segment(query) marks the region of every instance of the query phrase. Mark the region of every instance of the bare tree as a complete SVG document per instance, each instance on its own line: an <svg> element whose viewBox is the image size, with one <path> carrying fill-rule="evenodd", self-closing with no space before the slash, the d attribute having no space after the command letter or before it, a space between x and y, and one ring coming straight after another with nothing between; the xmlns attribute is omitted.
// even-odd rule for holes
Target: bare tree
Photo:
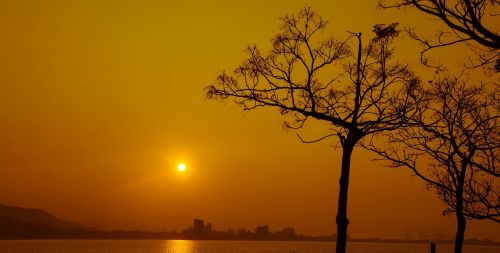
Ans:
<svg viewBox="0 0 500 253"><path fill-rule="evenodd" d="M455 253L461 253L466 227L466 218L473 219L488 219L500 223L500 171L498 167L500 156L500 111L498 90L488 93L484 86L476 86L468 87L465 81L460 81L459 77L446 76L427 88L420 90L427 102L421 104L421 108L411 119L411 126L393 132L387 136L390 145L384 145L377 147L372 143L367 147L390 161L393 167L407 167L434 189L447 208L444 212L446 214L455 213L457 224L455 243Z"/></svg>
<svg viewBox="0 0 500 253"><path fill-rule="evenodd" d="M460 43L466 43L478 57L474 60L470 60L466 67L487 66L493 68L496 72L500 71L500 37L497 30L500 1L496 0L379 0L379 6L383 8L392 8L411 7L437 18L443 22L451 30L447 31L439 31L435 39L431 40L418 36L416 32L412 29L407 30L412 38L423 44L424 48L421 52L421 61L426 65L430 66L431 64L426 56L427 52L435 48L449 46Z"/></svg>
<svg viewBox="0 0 500 253"><path fill-rule="evenodd" d="M272 40L272 48L265 56L253 45L247 48L249 56L232 74L224 73L220 74L215 82L206 88L207 98L224 100L232 99L246 111L262 107L276 108L285 118L285 126L292 129L300 129L310 117L332 124L331 133L311 141L300 140L304 142L315 142L330 137L337 137L343 152L342 158L337 218L337 253L345 253L346 247L348 221L347 214L347 204L351 155L354 148L365 136L399 128L407 121L405 115L416 107L408 95L413 87L418 86L419 81L407 67L394 61L392 42L397 35L396 24L386 25L378 25L374 27L375 36L363 48L361 34L353 34L347 39L340 42L324 34L327 22L306 6L297 15L285 16L281 18L282 23L281 30ZM353 43L356 49L349 49Z"/></svg>

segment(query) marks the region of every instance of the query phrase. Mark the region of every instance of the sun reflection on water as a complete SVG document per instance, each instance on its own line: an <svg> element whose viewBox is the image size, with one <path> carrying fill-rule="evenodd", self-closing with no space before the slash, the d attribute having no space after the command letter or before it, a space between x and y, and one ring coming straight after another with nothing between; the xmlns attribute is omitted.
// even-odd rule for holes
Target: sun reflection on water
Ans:
<svg viewBox="0 0 500 253"><path fill-rule="evenodd" d="M163 253L198 253L196 245L196 241L188 240L167 240L169 241L165 241L165 249Z"/></svg>

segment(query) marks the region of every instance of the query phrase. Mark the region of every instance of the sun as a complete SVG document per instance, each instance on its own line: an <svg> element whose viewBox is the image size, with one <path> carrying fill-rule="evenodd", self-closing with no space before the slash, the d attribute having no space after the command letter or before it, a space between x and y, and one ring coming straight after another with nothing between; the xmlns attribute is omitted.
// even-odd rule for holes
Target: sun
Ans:
<svg viewBox="0 0 500 253"><path fill-rule="evenodd" d="M177 170L181 172L185 171L186 169L186 165L183 163L179 163L177 166Z"/></svg>

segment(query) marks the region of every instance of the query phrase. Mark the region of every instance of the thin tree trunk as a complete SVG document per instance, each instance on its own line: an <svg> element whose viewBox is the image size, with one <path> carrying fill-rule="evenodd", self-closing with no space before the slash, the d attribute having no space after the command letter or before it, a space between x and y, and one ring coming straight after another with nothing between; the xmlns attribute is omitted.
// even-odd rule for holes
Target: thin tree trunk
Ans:
<svg viewBox="0 0 500 253"><path fill-rule="evenodd" d="M336 249L336 253L346 253L347 235L347 230L349 222L347 216L347 211L348 189L349 183L350 165L351 155L354 147L355 141L347 140L343 145L343 149L341 170L341 174L339 182L340 187L339 191L338 202L338 208L336 220L337 226L337 234Z"/></svg>
<svg viewBox="0 0 500 253"><path fill-rule="evenodd" d="M456 213L457 223L457 227L455 241L455 248L454 252L457 253L461 253L462 251L463 244L464 240L464 236L466 228L466 220L464 216L461 211Z"/></svg>
<svg viewBox="0 0 500 253"><path fill-rule="evenodd" d="M456 202L456 207L455 211L456 211L457 226L455 240L455 248L454 252L457 253L461 253L464 239L464 235L466 227L466 221L465 217L463 213L463 186L464 182L463 178L465 174L464 170L462 167L462 171L460 176L458 180L458 185L456 193L457 197Z"/></svg>
<svg viewBox="0 0 500 253"><path fill-rule="evenodd" d="M455 240L455 248L454 253L461 253L464 240L464 236L466 228L466 220L463 211L463 196L465 177L467 169L467 164L469 164L470 160L462 160L460 173L458 179L457 184L457 188L455 193L456 195L456 205L455 209L457 222L457 226Z"/></svg>

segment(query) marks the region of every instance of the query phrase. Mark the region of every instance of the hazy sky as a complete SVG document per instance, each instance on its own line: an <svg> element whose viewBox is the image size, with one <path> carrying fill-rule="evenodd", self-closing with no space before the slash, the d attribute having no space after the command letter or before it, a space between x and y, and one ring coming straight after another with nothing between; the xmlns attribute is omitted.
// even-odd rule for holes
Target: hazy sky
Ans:
<svg viewBox="0 0 500 253"><path fill-rule="evenodd" d="M244 113L234 104L206 101L203 89L223 70L233 70L245 57L244 48L252 42L269 49L270 38L279 30L279 16L296 12L307 3L330 22L330 31L336 38L346 38L346 30L363 32L367 37L374 23L410 22L425 33L436 27L437 22L411 12L375 10L375 1L304 0L204 1L134 1L130 0L34 1L0 1L0 203L44 209L62 218L105 229L181 229L190 225L195 216L213 223L216 229L235 227L253 228L266 223L276 230L289 225L306 234L334 234L340 160L340 151L332 148L333 141L303 145L292 131L282 130L282 117L275 110L261 110ZM404 169L386 169L381 162L373 162L374 155L358 149L353 155L349 201L350 235L356 237L375 236L402 237L406 230L410 236L454 233L454 218L442 216L443 207L432 191L426 191L424 184ZM486 221L470 223L465 237L487 237L499 240L498 225ZM411 62L417 60L416 45L402 42L401 55ZM307 137L317 137L321 130L310 128L302 133ZM188 168L183 174L174 169L178 162L185 162Z"/></svg>

